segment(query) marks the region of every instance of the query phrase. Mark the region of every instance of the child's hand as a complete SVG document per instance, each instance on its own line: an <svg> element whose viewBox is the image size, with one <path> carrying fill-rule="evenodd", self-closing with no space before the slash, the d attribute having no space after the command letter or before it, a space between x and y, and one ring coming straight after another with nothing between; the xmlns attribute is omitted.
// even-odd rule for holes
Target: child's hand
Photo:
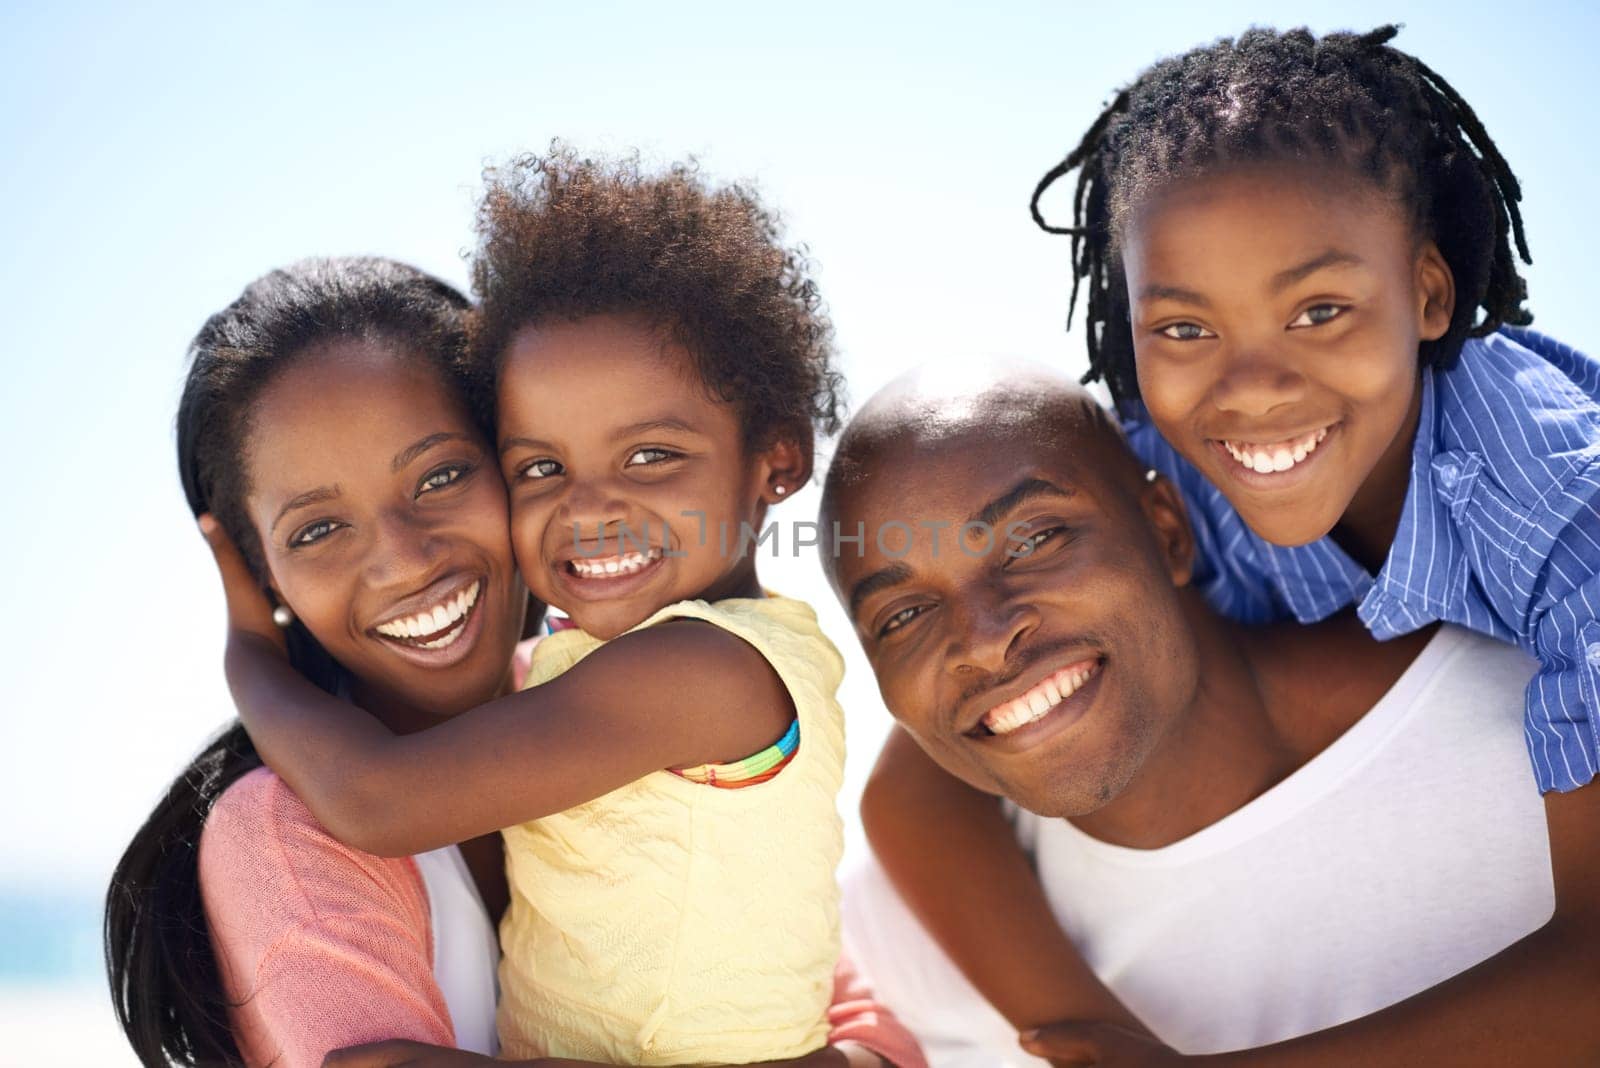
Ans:
<svg viewBox="0 0 1600 1068"><path fill-rule="evenodd" d="M1076 1021L1064 1021L1025 1032L1020 1039L1022 1047L1031 1054L1049 1060L1055 1068L1169 1068L1181 1064L1186 1058L1153 1038L1111 1023Z"/></svg>
<svg viewBox="0 0 1600 1068"><path fill-rule="evenodd" d="M253 577L241 553L213 515L206 513L198 517L197 523L210 548L222 580L230 631L234 633L250 634L265 639L282 652L288 652L284 630L273 621L273 607Z"/></svg>

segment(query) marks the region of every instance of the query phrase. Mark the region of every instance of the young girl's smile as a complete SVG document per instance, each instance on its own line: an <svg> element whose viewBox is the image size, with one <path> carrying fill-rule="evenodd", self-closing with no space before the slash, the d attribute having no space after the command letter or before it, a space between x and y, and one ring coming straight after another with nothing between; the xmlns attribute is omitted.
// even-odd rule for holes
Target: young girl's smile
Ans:
<svg viewBox="0 0 1600 1068"><path fill-rule="evenodd" d="M1247 524L1279 545L1307 544L1339 528L1357 557L1391 539L1404 495L1419 401L1418 341L1440 337L1449 325L1453 292L1450 272L1432 242L1417 240L1411 222L1376 187L1288 165L1263 165L1228 171L1155 193L1131 214L1122 239L1139 389L1153 421L1169 442L1226 494Z"/></svg>
<svg viewBox="0 0 1600 1068"><path fill-rule="evenodd" d="M613 637L677 600L761 595L750 555L738 561L740 524L753 532L760 524L770 463L746 446L736 407L712 397L696 377L689 353L666 331L640 316L601 315L522 330L513 340L501 369L499 407L502 468L511 491L513 541L520 570L532 589L569 613L582 629L598 637Z"/></svg>

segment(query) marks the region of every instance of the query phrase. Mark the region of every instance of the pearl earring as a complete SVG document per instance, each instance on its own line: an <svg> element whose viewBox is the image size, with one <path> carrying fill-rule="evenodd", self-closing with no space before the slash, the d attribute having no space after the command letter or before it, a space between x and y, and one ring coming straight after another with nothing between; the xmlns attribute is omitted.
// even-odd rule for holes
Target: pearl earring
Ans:
<svg viewBox="0 0 1600 1068"><path fill-rule="evenodd" d="M280 604L273 609L272 616L273 621L279 628L288 629L293 623L295 618L293 612L286 606Z"/></svg>
<svg viewBox="0 0 1600 1068"><path fill-rule="evenodd" d="M775 485L774 489L775 495L782 496L787 493L787 487L782 485Z"/></svg>

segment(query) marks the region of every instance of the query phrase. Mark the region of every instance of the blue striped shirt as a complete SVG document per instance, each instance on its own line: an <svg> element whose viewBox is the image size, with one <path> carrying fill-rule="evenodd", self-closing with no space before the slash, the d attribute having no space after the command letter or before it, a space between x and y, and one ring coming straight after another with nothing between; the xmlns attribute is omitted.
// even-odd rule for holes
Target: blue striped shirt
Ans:
<svg viewBox="0 0 1600 1068"><path fill-rule="evenodd" d="M1195 580L1215 609L1239 621L1320 620L1351 604L1377 639L1389 639L1442 619L1518 645L1535 655L1541 664L1527 691L1525 734L1540 791L1576 789L1600 775L1600 362L1533 331L1506 328L1488 337L1467 340L1458 363L1445 370L1423 369L1420 418L1402 516L1385 564L1374 577L1328 537L1298 548L1272 545L1251 532L1219 491L1170 447L1135 405L1127 425L1131 444L1142 460L1177 483L1188 502L1201 559Z"/></svg>

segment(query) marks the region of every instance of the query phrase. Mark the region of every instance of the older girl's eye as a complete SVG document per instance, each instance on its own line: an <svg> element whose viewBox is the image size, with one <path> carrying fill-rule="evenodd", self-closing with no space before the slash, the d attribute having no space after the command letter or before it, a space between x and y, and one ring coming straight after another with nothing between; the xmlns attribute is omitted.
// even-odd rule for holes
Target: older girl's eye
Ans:
<svg viewBox="0 0 1600 1068"><path fill-rule="evenodd" d="M471 469L470 465L464 464L452 464L437 469L424 477L418 489L418 495L435 490L442 489L454 483L465 476Z"/></svg>
<svg viewBox="0 0 1600 1068"><path fill-rule="evenodd" d="M312 545L324 539L343 525L331 520L318 520L301 528L291 535L289 542L291 547L300 547Z"/></svg>
<svg viewBox="0 0 1600 1068"><path fill-rule="evenodd" d="M1158 333L1173 340L1184 341L1199 340L1214 337L1213 333L1193 322L1180 322L1167 325L1159 329Z"/></svg>
<svg viewBox="0 0 1600 1068"><path fill-rule="evenodd" d="M676 458L681 454L663 448L647 447L633 451L626 462L627 466L653 464Z"/></svg>
<svg viewBox="0 0 1600 1068"><path fill-rule="evenodd" d="M563 473L564 469L559 462L548 458L534 459L519 470L519 477L530 479L540 479L554 476Z"/></svg>
<svg viewBox="0 0 1600 1068"><path fill-rule="evenodd" d="M883 623L877 635L881 637L900 629L923 612L927 606L921 605L906 607L894 613Z"/></svg>
<svg viewBox="0 0 1600 1068"><path fill-rule="evenodd" d="M1318 304L1307 308L1293 321L1288 325L1292 329L1321 325L1338 317L1348 310L1348 306L1333 304Z"/></svg>

